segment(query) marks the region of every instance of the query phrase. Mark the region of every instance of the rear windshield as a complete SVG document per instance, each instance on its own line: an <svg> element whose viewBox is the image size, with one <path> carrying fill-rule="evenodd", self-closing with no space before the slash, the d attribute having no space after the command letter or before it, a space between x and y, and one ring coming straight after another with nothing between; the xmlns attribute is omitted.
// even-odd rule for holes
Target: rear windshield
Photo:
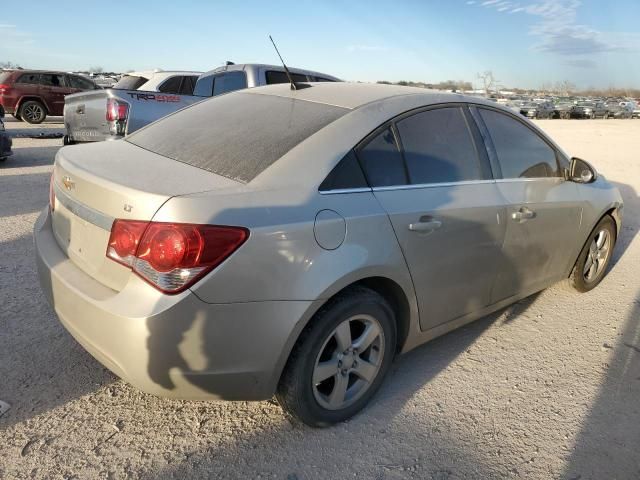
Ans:
<svg viewBox="0 0 640 480"><path fill-rule="evenodd" d="M148 79L144 77L138 76L126 75L119 80L112 88L118 89L133 90L139 89L138 88L148 81Z"/></svg>
<svg viewBox="0 0 640 480"><path fill-rule="evenodd" d="M138 131L127 138L130 143L172 159L245 183L249 182L299 143L348 112L345 108L270 95L236 92L209 99L173 114Z"/></svg>

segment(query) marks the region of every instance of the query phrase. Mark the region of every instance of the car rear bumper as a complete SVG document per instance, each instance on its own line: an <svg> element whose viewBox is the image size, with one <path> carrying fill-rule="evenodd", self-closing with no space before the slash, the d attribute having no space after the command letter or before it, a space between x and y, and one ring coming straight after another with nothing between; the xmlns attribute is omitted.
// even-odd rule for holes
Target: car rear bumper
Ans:
<svg viewBox="0 0 640 480"><path fill-rule="evenodd" d="M300 329L300 320L306 316L314 301L281 301L226 304L206 304L190 291L173 296L163 295L134 275L121 293L112 290L93 279L73 264L59 246L54 237L48 209L43 211L35 225L34 235L39 276L43 290L63 325L90 354L121 378L143 391L159 396L188 399L260 400L270 398L274 393L281 370Z"/></svg>

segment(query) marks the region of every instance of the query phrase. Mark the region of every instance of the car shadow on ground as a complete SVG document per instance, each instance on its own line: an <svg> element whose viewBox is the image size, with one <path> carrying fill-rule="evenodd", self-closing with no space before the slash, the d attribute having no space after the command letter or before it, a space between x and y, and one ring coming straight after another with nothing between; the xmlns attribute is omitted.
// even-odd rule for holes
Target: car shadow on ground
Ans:
<svg viewBox="0 0 640 480"><path fill-rule="evenodd" d="M640 211L640 200L635 189L631 186L620 182L611 182L620 192L623 198L624 204L623 212L622 227L611 261L611 268L614 268L626 251L640 230L640 222L637 217L630 214L625 215L625 212L636 212Z"/></svg>
<svg viewBox="0 0 640 480"><path fill-rule="evenodd" d="M14 143L13 154L4 161L0 163L0 171L9 171L13 169L33 167L48 165L53 165L55 156L61 145L46 145L35 147L17 147ZM45 141L50 144L50 139ZM16 181L16 187L20 186Z"/></svg>

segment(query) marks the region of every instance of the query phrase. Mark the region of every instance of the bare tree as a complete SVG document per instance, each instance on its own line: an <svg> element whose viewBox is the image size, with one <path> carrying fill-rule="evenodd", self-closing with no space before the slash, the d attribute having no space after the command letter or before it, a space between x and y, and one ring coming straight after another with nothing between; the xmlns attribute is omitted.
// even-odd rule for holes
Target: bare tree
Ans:
<svg viewBox="0 0 640 480"><path fill-rule="evenodd" d="M4 61L0 62L0 69L21 69L21 67L17 64L14 63L10 61Z"/></svg>
<svg viewBox="0 0 640 480"><path fill-rule="evenodd" d="M489 95L494 88L498 80L496 80L492 71L489 70L484 72L476 74L477 76L482 82L484 91L486 95Z"/></svg>
<svg viewBox="0 0 640 480"><path fill-rule="evenodd" d="M93 66L95 67L90 67L89 70L90 73L101 73L104 71L103 67L99 66Z"/></svg>

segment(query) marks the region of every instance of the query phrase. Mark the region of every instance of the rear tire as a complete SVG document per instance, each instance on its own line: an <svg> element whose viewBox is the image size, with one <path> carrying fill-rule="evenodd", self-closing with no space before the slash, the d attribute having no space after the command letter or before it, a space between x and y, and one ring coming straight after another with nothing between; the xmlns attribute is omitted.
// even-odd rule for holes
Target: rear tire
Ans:
<svg viewBox="0 0 640 480"><path fill-rule="evenodd" d="M590 291L598 285L604 277L608 268L616 241L616 228L614 220L607 214L599 222L589 236L578 258L569 278L570 285L576 290L582 293Z"/></svg>
<svg viewBox="0 0 640 480"><path fill-rule="evenodd" d="M40 124L45 120L46 116L46 110L43 104L36 100L30 100L23 103L20 107L19 114L22 119L26 122L30 124Z"/></svg>
<svg viewBox="0 0 640 480"><path fill-rule="evenodd" d="M368 288L354 287L340 294L328 302L315 316L299 338L290 356L277 388L276 398L286 413L311 427L326 427L350 418L364 408L380 387L392 362L396 346L396 326L394 312L383 297Z"/></svg>

